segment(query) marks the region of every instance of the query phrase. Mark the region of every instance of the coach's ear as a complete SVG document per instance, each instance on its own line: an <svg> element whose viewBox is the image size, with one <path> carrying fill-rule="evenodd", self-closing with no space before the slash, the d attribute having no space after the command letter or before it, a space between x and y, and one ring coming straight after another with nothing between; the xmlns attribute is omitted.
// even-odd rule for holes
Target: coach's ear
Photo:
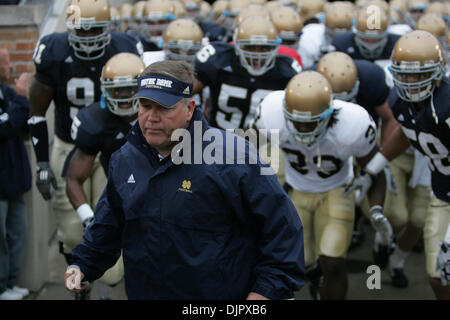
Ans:
<svg viewBox="0 0 450 320"><path fill-rule="evenodd" d="M196 101L193 99L191 99L186 107L187 110L186 115L186 121L188 124L191 120L193 116L194 111L196 106Z"/></svg>

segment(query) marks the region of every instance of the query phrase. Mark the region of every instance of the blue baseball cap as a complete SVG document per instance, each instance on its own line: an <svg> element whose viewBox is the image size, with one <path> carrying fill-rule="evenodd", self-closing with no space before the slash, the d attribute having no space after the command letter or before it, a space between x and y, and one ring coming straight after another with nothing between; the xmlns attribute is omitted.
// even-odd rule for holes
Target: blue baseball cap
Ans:
<svg viewBox="0 0 450 320"><path fill-rule="evenodd" d="M176 79L171 77L159 75L145 75L137 78L138 86L138 91L133 98L142 98L151 100L167 108L171 108L183 98L188 98L192 97L193 85Z"/></svg>

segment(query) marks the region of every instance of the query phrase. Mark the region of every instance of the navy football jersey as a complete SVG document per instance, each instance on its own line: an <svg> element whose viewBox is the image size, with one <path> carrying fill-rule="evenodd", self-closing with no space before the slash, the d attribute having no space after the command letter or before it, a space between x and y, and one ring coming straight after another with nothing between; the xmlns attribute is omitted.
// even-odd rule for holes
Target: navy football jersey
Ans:
<svg viewBox="0 0 450 320"><path fill-rule="evenodd" d="M376 108L385 102L389 95L390 89L386 83L385 78L385 74L382 68L374 63L367 60L354 59L355 65L356 65L359 83L359 89L354 102L366 109L366 110L374 120L377 125L378 123L378 119L379 117ZM305 70L317 70L317 63L312 66L304 69Z"/></svg>
<svg viewBox="0 0 450 320"><path fill-rule="evenodd" d="M116 32L111 32L111 43L106 47L105 54L100 58L92 61L80 60L74 56L73 50L68 41L68 32L62 33L53 33L42 38L37 45L33 58L36 68L35 78L44 84L55 88L53 100L55 104L55 134L61 139L66 142L72 143L70 132L73 117L78 113L78 111L82 108L100 100L101 93L100 84L101 71L105 63L114 55L121 52L130 52L141 56L143 52L142 45L137 39L124 33Z"/></svg>
<svg viewBox="0 0 450 320"><path fill-rule="evenodd" d="M433 94L433 103L437 118L437 123L431 107L431 99L428 99L426 107L419 109L415 109L412 103L406 102L399 97L395 89L391 90L389 98L389 103L395 117L402 126L403 131L408 138L412 146L425 155L427 159L432 172L431 179L432 189L437 198L450 203L450 156L449 152L450 148L450 78L444 78L441 83L440 87L436 88Z"/></svg>
<svg viewBox="0 0 450 320"><path fill-rule="evenodd" d="M332 45L335 47L336 51L344 52L350 56L354 59L361 59L373 61L378 60L383 60L390 59L394 47L396 42L401 36L393 34L388 34L388 40L383 51L381 55L375 59L367 59L359 53L359 49L355 42L354 38L354 34L351 32L347 32L336 36L332 41Z"/></svg>
<svg viewBox="0 0 450 320"><path fill-rule="evenodd" d="M72 127L72 136L76 147L89 154L96 155L101 151L101 163L107 175L110 156L126 142L126 137L131 125L118 116L109 111L106 107L101 107L100 103L95 103L85 108L78 113L74 119Z"/></svg>
<svg viewBox="0 0 450 320"><path fill-rule="evenodd" d="M223 42L225 40L224 38L227 33L227 29L213 22L200 22L198 23L203 32L203 36L208 38L210 42L221 41Z"/></svg>
<svg viewBox="0 0 450 320"><path fill-rule="evenodd" d="M205 85L210 87L210 102L211 108L208 121L213 126L223 129L230 129L243 128L255 117L259 103L270 92L276 90L284 90L290 79L302 69L297 61L287 56L279 55L276 58L275 66L264 74L260 76L253 76L248 73L246 69L242 67L232 45L225 43L215 42L202 48L198 53L195 60L195 70L197 75L197 79Z"/></svg>

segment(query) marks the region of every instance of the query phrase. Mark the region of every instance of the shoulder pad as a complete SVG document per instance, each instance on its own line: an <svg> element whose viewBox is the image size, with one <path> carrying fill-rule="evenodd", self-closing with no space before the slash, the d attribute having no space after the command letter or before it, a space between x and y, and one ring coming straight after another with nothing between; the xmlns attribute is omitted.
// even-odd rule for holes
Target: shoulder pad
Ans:
<svg viewBox="0 0 450 320"><path fill-rule="evenodd" d="M33 56L33 60L37 67L41 66L45 67L46 66L50 67L54 62L58 62L63 61L69 56L70 52L70 46L68 40L68 31L63 33L53 33L45 36L40 39L37 44Z"/></svg>
<svg viewBox="0 0 450 320"><path fill-rule="evenodd" d="M330 128L332 129L336 140L338 141L339 145L350 147L356 151L360 146L366 148L369 146L373 146L376 141L376 127L375 123L367 111L362 107L356 104L339 100L333 100L333 107L338 110L336 123Z"/></svg>
<svg viewBox="0 0 450 320"><path fill-rule="evenodd" d="M259 106L259 110L255 120L255 126L259 129L265 129L268 131L277 129L280 130L280 143L288 139L288 135L285 124L285 120L283 112L283 105L285 90L277 90L269 93L261 102Z"/></svg>

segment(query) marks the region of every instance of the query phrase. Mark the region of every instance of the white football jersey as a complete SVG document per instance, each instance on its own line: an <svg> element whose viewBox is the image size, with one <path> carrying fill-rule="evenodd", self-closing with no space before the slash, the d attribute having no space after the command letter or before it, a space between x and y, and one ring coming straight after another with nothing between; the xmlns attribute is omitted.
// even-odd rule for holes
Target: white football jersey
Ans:
<svg viewBox="0 0 450 320"><path fill-rule="evenodd" d="M405 34L410 32L414 30L407 24L393 24L389 26L388 25L387 31L388 33L397 35L402 36Z"/></svg>
<svg viewBox="0 0 450 320"><path fill-rule="evenodd" d="M302 60L305 69L311 66L320 59L321 55L322 55L321 48L327 44L325 33L325 24L312 23L305 26L302 30L302 34L300 38L299 43L298 52Z"/></svg>
<svg viewBox="0 0 450 320"><path fill-rule="evenodd" d="M153 63L166 60L166 55L164 51L162 50L158 51L148 51L144 52L142 59L146 67Z"/></svg>
<svg viewBox="0 0 450 320"><path fill-rule="evenodd" d="M368 155L376 144L376 125L366 110L359 105L335 99L332 104L335 111L333 124L327 128L325 135L313 145L309 147L298 142L290 132L287 126L294 126L291 122L284 119L283 109L284 91L280 90L268 94L261 103L258 118L255 123L257 129L278 129L280 139L279 144L286 158L286 180L294 189L304 192L313 193L326 192L343 185L353 176L352 156L361 157Z"/></svg>

